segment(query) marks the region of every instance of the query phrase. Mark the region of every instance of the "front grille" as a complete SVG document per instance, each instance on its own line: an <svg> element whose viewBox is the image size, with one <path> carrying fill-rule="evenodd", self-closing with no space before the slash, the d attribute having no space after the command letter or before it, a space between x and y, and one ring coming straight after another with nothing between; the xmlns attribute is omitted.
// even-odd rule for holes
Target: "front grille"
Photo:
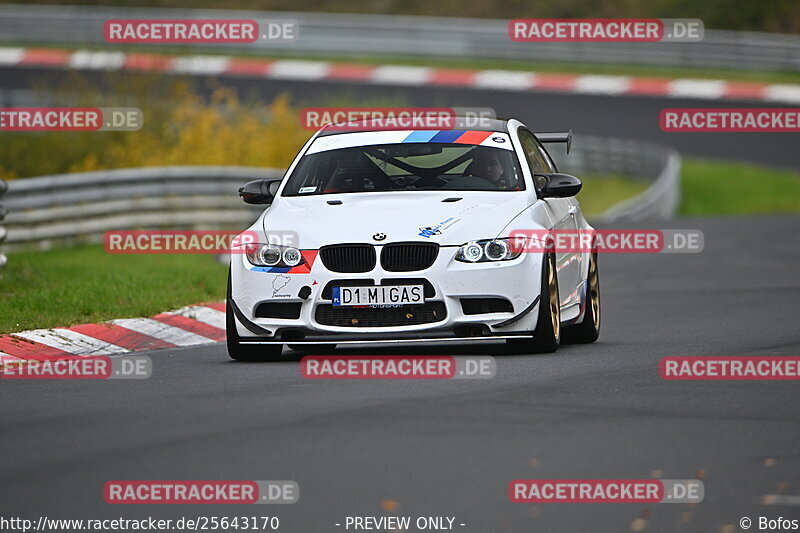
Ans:
<svg viewBox="0 0 800 533"><path fill-rule="evenodd" d="M319 254L320 258L327 269L334 272L345 273L361 273L368 272L374 269L376 262L376 255L374 247L369 244L343 244L321 247Z"/></svg>
<svg viewBox="0 0 800 533"><path fill-rule="evenodd" d="M342 306L320 305L316 308L315 319L321 325L361 328L366 327L383 327L416 325L443 321L446 317L446 308L443 302L428 302L422 305L387 308L359 308Z"/></svg>
<svg viewBox="0 0 800 533"><path fill-rule="evenodd" d="M437 257L439 248L438 244L432 243L394 243L384 246L381 255L381 265L385 270L393 272L402 272L417 271L427 269L433 264Z"/></svg>

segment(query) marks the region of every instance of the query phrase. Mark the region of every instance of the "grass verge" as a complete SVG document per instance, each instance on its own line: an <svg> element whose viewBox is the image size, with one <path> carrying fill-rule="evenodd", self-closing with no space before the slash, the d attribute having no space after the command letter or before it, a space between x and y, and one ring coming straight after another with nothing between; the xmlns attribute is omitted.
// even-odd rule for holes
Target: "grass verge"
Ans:
<svg viewBox="0 0 800 533"><path fill-rule="evenodd" d="M591 219L599 215L612 206L626 199L644 192L649 187L649 182L642 180L636 180L619 176L579 176L584 184L581 191L577 196L581 206L581 210L587 218Z"/></svg>
<svg viewBox="0 0 800 533"><path fill-rule="evenodd" d="M221 300L225 297L227 267L216 261L214 255L110 255L100 246L82 246L74 248L45 251L12 253L0 279L0 333L95 322L117 318L151 316L160 312L199 302Z"/></svg>
<svg viewBox="0 0 800 533"><path fill-rule="evenodd" d="M722 162L709 160L688 158L683 160L682 177L682 203L679 211L679 215L743 215L777 213L800 213L800 172L789 170L779 170L740 162Z"/></svg>

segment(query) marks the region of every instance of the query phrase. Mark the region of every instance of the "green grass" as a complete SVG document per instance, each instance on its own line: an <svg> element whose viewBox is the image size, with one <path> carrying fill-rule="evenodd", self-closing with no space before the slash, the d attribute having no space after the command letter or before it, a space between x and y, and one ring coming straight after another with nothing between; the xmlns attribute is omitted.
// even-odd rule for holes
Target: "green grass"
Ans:
<svg viewBox="0 0 800 533"><path fill-rule="evenodd" d="M682 171L682 202L679 213L683 215L742 215L776 213L800 213L800 172L788 170L778 170L745 163L722 162L690 158L684 159Z"/></svg>
<svg viewBox="0 0 800 533"><path fill-rule="evenodd" d="M12 253L0 279L0 333L95 322L117 318L148 316L190 304L224 299L226 283L227 267L217 262L214 255L125 255L107 254L101 246L81 246L75 248L35 252Z"/></svg>
<svg viewBox="0 0 800 533"><path fill-rule="evenodd" d="M613 205L643 192L648 188L649 182L642 180L635 180L619 176L579 176L583 184L581 191L577 196L583 213L590 219L602 213Z"/></svg>
<svg viewBox="0 0 800 533"><path fill-rule="evenodd" d="M303 55L258 48L251 50L222 50L218 48L188 49L175 46L151 45L112 45L96 44L90 45L60 44L54 47L63 49L104 50L182 55L200 53L204 55L229 55L275 59L296 59L356 63L368 65L381 65L390 64L462 69L494 69L517 70L542 73L597 74L665 78L686 78L713 79L767 83L800 83L800 73L785 71L762 71L661 66L655 65L630 65L537 61L530 61L496 58L489 59L424 56L390 55L360 55L352 56L319 54ZM20 42L7 44L5 46L41 47L41 44Z"/></svg>

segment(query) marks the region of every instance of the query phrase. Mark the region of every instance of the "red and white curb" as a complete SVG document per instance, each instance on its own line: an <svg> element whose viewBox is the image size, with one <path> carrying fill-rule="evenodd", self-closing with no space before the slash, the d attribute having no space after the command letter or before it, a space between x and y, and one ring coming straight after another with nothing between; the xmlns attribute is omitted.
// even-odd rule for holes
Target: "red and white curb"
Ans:
<svg viewBox="0 0 800 533"><path fill-rule="evenodd" d="M225 340L225 302L216 302L185 307L178 310L159 314L149 318L118 319L97 324L84 324L63 328L41 329L19 332L0 336L0 366L25 360L44 360L62 357L112 355L120 355L131 352L207 344Z"/></svg>
<svg viewBox="0 0 800 533"><path fill-rule="evenodd" d="M303 60L275 60L226 56L208 56L196 55L178 56L158 54L79 50L75 51L56 49L0 47L0 66L41 67L86 70L112 71L116 70L161 72L178 74L231 76L304 81L357 81L367 83L390 85L466 87L524 92L528 91L585 94L654 96L676 98L748 100L781 104L800 104L800 84L778 84L683 78L675 79L625 76L546 73L504 70L473 70L393 65L374 66L370 65Z"/></svg>

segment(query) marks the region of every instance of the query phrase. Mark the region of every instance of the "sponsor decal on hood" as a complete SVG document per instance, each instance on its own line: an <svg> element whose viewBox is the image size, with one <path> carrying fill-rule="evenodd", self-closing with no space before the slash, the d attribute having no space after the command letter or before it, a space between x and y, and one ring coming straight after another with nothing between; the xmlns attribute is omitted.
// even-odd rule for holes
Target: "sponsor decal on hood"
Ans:
<svg viewBox="0 0 800 533"><path fill-rule="evenodd" d="M445 231L461 220L453 217L450 217L432 226L420 227L420 232L418 235L426 238L430 238L431 236L440 235Z"/></svg>

